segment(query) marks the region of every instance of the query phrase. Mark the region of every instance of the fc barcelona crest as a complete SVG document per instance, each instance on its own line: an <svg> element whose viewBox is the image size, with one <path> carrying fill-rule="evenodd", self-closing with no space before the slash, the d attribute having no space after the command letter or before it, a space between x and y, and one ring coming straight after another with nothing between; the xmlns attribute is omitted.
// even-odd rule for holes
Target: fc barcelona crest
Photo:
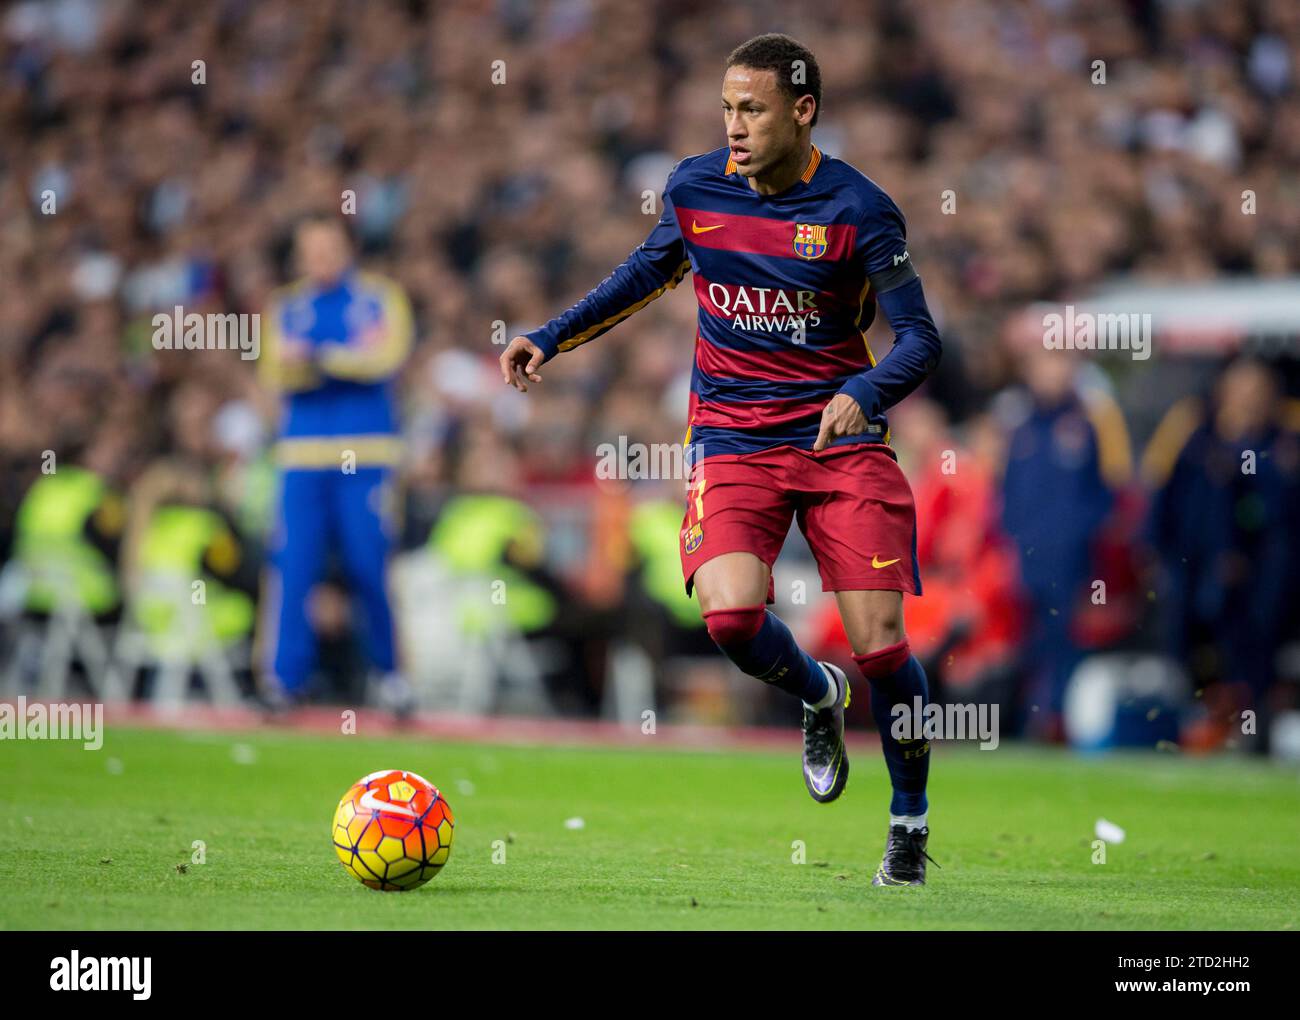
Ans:
<svg viewBox="0 0 1300 1020"><path fill-rule="evenodd" d="M796 254L800 257L808 260L817 259L825 253L828 247L827 233L828 227L824 225L797 223L793 246Z"/></svg>
<svg viewBox="0 0 1300 1020"><path fill-rule="evenodd" d="M703 542L702 526L700 523L696 523L686 532L685 539L685 552L688 554L695 552Z"/></svg>

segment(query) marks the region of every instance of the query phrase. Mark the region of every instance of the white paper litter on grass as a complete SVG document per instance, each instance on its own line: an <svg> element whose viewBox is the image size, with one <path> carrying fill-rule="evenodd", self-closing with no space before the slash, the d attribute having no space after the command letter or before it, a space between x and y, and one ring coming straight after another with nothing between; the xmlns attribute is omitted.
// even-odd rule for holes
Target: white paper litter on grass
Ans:
<svg viewBox="0 0 1300 1020"><path fill-rule="evenodd" d="M1124 829L1114 823L1102 818L1096 821L1095 830L1096 837L1108 843L1120 844L1124 842L1126 834Z"/></svg>

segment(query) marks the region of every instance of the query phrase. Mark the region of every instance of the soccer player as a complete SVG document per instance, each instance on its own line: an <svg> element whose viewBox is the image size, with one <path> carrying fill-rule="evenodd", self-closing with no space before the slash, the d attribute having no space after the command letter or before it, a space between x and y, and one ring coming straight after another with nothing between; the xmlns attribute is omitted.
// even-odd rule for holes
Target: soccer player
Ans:
<svg viewBox="0 0 1300 1020"><path fill-rule="evenodd" d="M679 543L687 593L695 588L711 638L741 670L803 701L803 774L808 791L817 802L835 801L845 787L849 767L842 733L850 685L841 669L810 657L766 605L775 601L771 570L793 515L808 540L826 591L834 591L859 671L867 681L893 790L886 848L873 885L919 885L926 879L928 742L907 730L899 740L891 732L891 706L928 703L928 681L904 633L902 592L920 595L913 497L890 446L885 410L913 391L938 363L940 341L906 245L904 218L887 194L853 167L820 151L810 139L822 103L820 71L812 53L788 36L767 33L742 44L727 59L721 102L727 146L684 159L668 174L660 220L643 244L581 301L539 329L513 339L499 360L505 380L521 391L539 381L541 364L602 334L692 273L699 311L686 443L693 474ZM879 305L896 335L892 351L877 364L864 337Z"/></svg>
<svg viewBox="0 0 1300 1020"><path fill-rule="evenodd" d="M261 631L263 674L268 680L266 697L276 708L291 705L304 697L317 656L317 641L308 614L309 593L322 578L331 549L337 549L360 610L364 648L379 682L379 699L402 717L414 708L410 689L397 669L394 628L386 586L387 562L395 535L392 522L393 476L401 455L393 381L412 345L412 317L407 297L396 282L355 268L348 234L338 217L316 214L297 226L294 248L305 278L273 296L259 367L263 381L283 395L283 414L275 454L279 472L278 498Z"/></svg>

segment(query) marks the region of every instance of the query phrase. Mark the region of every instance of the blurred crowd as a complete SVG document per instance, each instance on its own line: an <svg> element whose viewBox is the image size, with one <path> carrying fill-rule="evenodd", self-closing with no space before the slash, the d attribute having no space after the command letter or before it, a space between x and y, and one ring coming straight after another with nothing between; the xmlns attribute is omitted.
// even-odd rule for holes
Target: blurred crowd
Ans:
<svg viewBox="0 0 1300 1020"><path fill-rule="evenodd" d="M677 657L697 715L736 718L704 668L708 642L681 596L675 551L682 483L599 481L592 466L601 443L673 443L683 433L696 310L689 287L668 294L600 341L554 363L525 397L501 385L494 344L547 320L618 264L656 222L644 203L679 157L721 145L718 86L726 52L758 31L786 30L817 53L826 87L815 143L864 170L897 200L945 349L938 374L894 415L893 434L918 499L925 598L909 604L909 627L946 685L999 691L1025 731L1058 736L1066 678L1087 651L1137 645L1169 651L1202 689L1220 691L1216 719L1277 694L1279 651L1299 635L1294 363L1207 359L1173 371L1160 351L1145 366L1025 347L1008 324L1032 301L1069 301L1109 278L1194 283L1231 275L1280 279L1300 273L1300 6L1292 0L957 0L937 3L831 0L794 12L787 4L616 0L204 0L28 0L0 12L0 541L11 560L22 546L21 509L50 455L103 481L86 499L99 547L129 588L158 505L177 500L212 511L200 550L205 570L251 603L275 486L267 454L277 407L248 362L227 351L155 351L149 321L157 311L260 312L274 288L293 278L291 231L304 214L336 208L348 221L361 265L399 281L415 308L416 347L402 375L404 549L454 556L467 532L448 531L457 499L487 495L529 510L526 525L505 511L480 571L507 561L542 592L521 627L562 650L547 682L563 711L598 712L614 646L629 635L655 664ZM347 599L327 583L313 612L339 684L349 677ZM814 595L799 623L832 656L842 638ZM1257 472L1236 471L1244 451L1258 454ZM232 629L248 614L230 602Z"/></svg>

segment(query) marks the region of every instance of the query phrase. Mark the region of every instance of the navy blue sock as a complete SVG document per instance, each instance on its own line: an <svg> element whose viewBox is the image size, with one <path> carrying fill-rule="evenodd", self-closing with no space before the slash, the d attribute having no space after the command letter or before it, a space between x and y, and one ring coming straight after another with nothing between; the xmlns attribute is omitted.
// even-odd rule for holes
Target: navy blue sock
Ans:
<svg viewBox="0 0 1300 1020"><path fill-rule="evenodd" d="M911 651L906 638L899 643L866 655L855 655L854 660L869 683L871 708L879 733L893 791L890 809L891 815L923 815L928 809L926 790L930 758L930 745L926 737L897 739L892 732L896 717L890 712L896 704L907 705L909 721L914 718L915 698L920 697L922 709L929 704L928 682L923 668Z"/></svg>
<svg viewBox="0 0 1300 1020"><path fill-rule="evenodd" d="M825 672L816 661L799 647L788 627L763 606L736 609L714 610L703 614L710 635L724 653L744 672L791 694L810 704L818 703L829 691L829 682Z"/></svg>

